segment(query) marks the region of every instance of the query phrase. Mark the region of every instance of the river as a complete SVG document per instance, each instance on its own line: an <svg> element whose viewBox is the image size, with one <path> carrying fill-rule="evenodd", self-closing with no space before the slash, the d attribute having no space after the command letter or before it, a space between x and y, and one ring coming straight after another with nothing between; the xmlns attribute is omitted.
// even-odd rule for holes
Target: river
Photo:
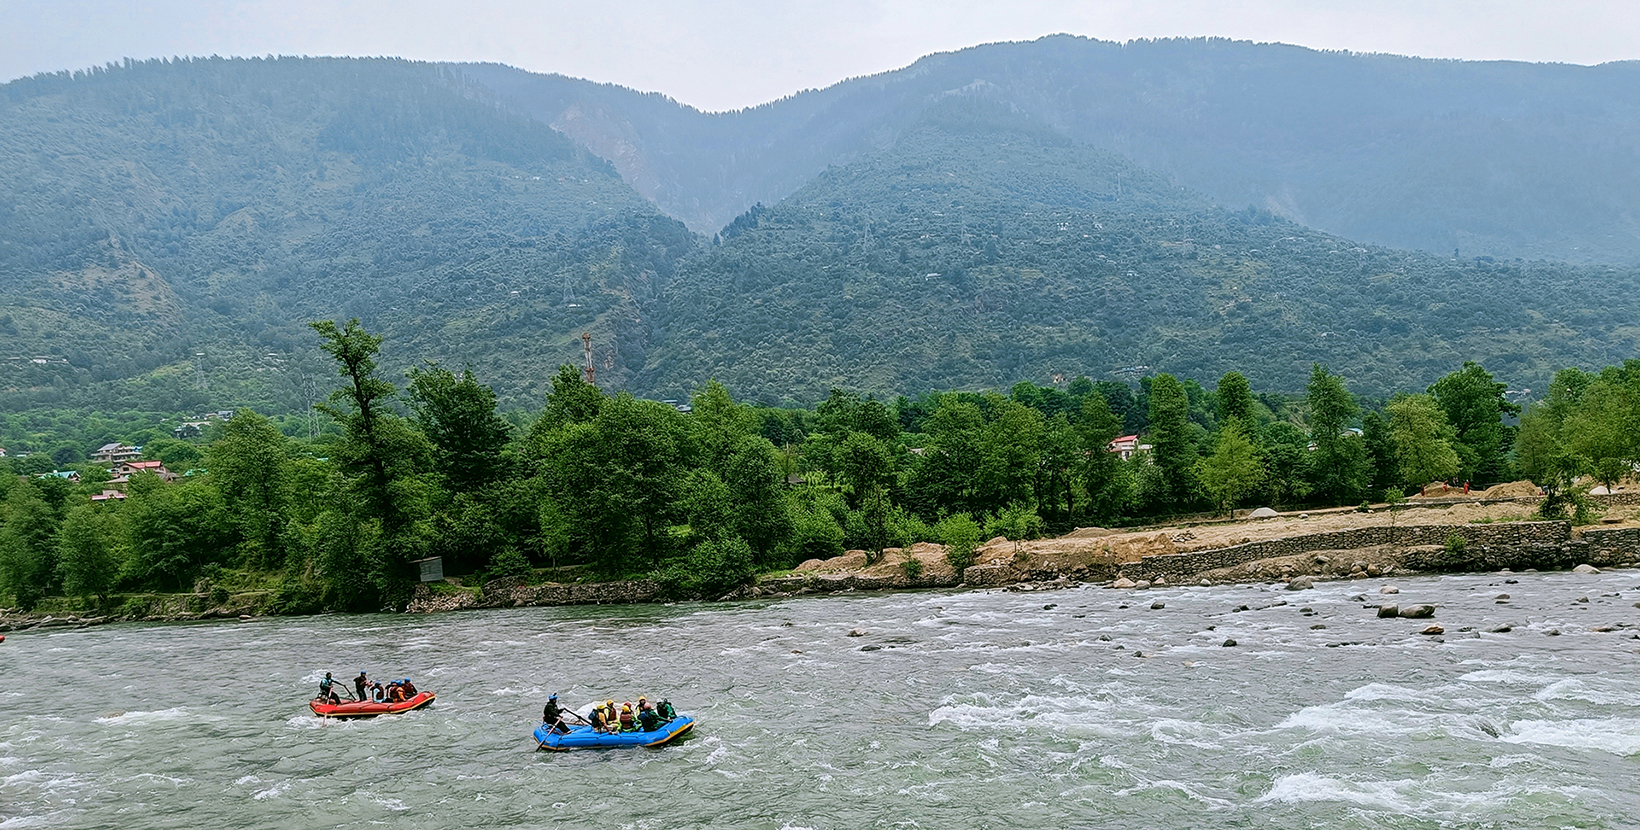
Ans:
<svg viewBox="0 0 1640 830"><path fill-rule="evenodd" d="M187 624L131 624L11 635L0 647L0 828L669 827L823 828L1260 827L1399 828L1628 827L1640 813L1640 761L1639 573L1605 572L1402 578L1397 602L1436 602L1444 637L1417 634L1430 621L1375 618L1380 581L1326 582L1301 593L1254 585L1119 591L1091 587L1056 591L865 594L737 603L518 609L434 615L333 616ZM550 691L571 702L665 696L700 720L692 738L658 750L536 752L530 734ZM304 705L325 670L347 679L363 668L379 679L407 676L439 697L430 709L352 723L320 721Z"/></svg>

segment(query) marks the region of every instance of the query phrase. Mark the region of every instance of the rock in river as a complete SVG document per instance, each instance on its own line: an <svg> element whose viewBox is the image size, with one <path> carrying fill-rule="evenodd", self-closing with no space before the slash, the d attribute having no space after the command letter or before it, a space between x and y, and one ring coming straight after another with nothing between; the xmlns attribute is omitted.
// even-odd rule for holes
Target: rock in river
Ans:
<svg viewBox="0 0 1640 830"><path fill-rule="evenodd" d="M1398 606L1393 604L1379 605L1377 616L1380 618L1390 618L1398 616L1399 610Z"/></svg>
<svg viewBox="0 0 1640 830"><path fill-rule="evenodd" d="M1313 582L1308 576L1297 576L1288 582L1286 589L1292 591L1309 589L1313 588Z"/></svg>
<svg viewBox="0 0 1640 830"><path fill-rule="evenodd" d="M1586 564L1581 564L1572 569L1574 573L1585 574L1597 574L1601 572L1599 569L1591 565L1584 563Z"/></svg>
<svg viewBox="0 0 1640 830"><path fill-rule="evenodd" d="M1423 629L1419 633L1423 635L1437 635L1444 634L1444 628L1437 624L1432 624Z"/></svg>
<svg viewBox="0 0 1640 830"><path fill-rule="evenodd" d="M1435 610L1435 606L1427 604L1418 604L1409 606L1399 609L1398 613L1400 617L1410 619L1420 619L1433 617Z"/></svg>

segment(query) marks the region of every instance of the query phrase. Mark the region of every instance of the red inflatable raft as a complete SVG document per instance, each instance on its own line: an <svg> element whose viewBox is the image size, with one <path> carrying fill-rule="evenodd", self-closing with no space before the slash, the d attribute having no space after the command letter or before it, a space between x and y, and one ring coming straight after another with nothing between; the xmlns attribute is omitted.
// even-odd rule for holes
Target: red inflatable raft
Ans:
<svg viewBox="0 0 1640 830"><path fill-rule="evenodd" d="M388 714L397 714L414 710L432 703L435 698L435 693L424 691L407 700L393 703L383 702L345 702L337 704L331 704L318 699L311 700L308 705L317 716L336 718L367 717Z"/></svg>

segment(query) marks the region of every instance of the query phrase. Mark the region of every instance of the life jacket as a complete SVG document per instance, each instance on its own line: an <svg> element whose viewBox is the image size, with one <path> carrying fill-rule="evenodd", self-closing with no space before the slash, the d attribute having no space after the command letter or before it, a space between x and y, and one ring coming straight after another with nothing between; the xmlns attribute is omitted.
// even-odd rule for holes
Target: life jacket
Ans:
<svg viewBox="0 0 1640 830"><path fill-rule="evenodd" d="M407 698L414 698L417 694L416 688L410 682L406 682L402 684Z"/></svg>
<svg viewBox="0 0 1640 830"><path fill-rule="evenodd" d="M593 709L590 715L589 720L592 726L595 730L602 729L606 723L606 719L603 707L599 706Z"/></svg>
<svg viewBox="0 0 1640 830"><path fill-rule="evenodd" d="M623 731L632 731L634 728L634 721L633 714L630 708L623 708L619 715L619 720Z"/></svg>
<svg viewBox="0 0 1640 830"><path fill-rule="evenodd" d="M643 731L647 732L655 730L659 724L659 718L656 712L652 709L645 708L639 715L639 719Z"/></svg>
<svg viewBox="0 0 1640 830"><path fill-rule="evenodd" d="M406 700L405 691L402 685L398 684L392 684L389 688L389 698L391 702L402 702Z"/></svg>
<svg viewBox="0 0 1640 830"><path fill-rule="evenodd" d="M667 700L663 700L658 704L657 713L663 720L673 720L676 716L676 712L673 706Z"/></svg>

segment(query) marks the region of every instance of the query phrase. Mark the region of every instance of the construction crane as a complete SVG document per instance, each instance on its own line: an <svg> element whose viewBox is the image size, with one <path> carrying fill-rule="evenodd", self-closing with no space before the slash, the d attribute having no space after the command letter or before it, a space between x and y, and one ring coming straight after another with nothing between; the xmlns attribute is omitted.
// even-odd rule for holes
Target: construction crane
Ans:
<svg viewBox="0 0 1640 830"><path fill-rule="evenodd" d="M591 336L589 332L584 332L581 336L583 343L585 358L584 371L586 382L590 385L595 385L594 377L595 373L595 369L593 363L591 342Z"/></svg>

